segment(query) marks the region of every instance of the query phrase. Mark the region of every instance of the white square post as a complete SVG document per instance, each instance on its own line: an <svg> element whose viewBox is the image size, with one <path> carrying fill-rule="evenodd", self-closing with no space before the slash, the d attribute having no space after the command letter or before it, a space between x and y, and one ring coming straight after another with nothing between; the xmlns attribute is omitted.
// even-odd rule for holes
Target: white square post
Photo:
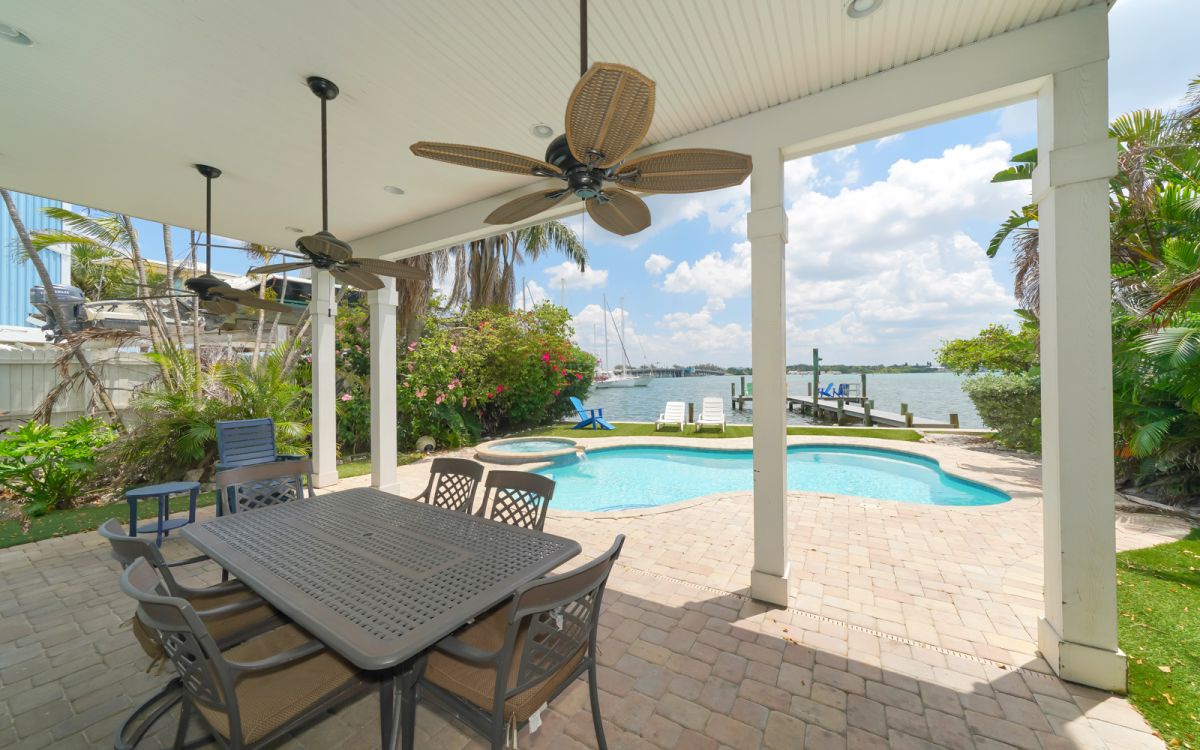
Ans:
<svg viewBox="0 0 1200 750"><path fill-rule="evenodd" d="M397 430L396 391L396 313L398 298L395 278L380 277L386 286L368 294L370 329L371 468L371 487L388 488L396 483Z"/></svg>
<svg viewBox="0 0 1200 750"><path fill-rule="evenodd" d="M315 486L323 487L335 484L338 480L336 454L337 450L336 433L336 305L334 279L328 271L313 268L312 283L312 295L310 300L312 339L312 453Z"/></svg>
<svg viewBox="0 0 1200 750"><path fill-rule="evenodd" d="M1039 622L1038 645L1051 667L1065 679L1123 693L1126 686L1126 661L1117 643L1110 282L1108 179L1116 173L1116 145L1108 138L1107 62L1103 60L1051 75L1038 94L1038 165L1033 176L1033 194L1039 208L1044 525L1045 545L1045 615Z"/></svg>
<svg viewBox="0 0 1200 750"><path fill-rule="evenodd" d="M753 386L753 446L754 566L751 573L751 594L755 599L782 606L787 606L789 565L787 557L786 407L785 266L785 248L787 237L787 218L784 206L783 163L781 153L774 148L754 153L754 170L751 177L751 209L747 221L747 231L751 245L752 352Z"/></svg>

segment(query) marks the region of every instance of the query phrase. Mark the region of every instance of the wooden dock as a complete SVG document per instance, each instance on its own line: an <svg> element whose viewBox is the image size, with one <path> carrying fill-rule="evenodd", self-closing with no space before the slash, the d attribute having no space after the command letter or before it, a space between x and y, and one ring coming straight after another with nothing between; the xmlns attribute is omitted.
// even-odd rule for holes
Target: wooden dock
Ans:
<svg viewBox="0 0 1200 750"><path fill-rule="evenodd" d="M905 427L918 429L959 428L958 414L951 413L946 420L918 416L907 411L895 412L873 409L869 399L861 403L853 403L843 399L818 399L816 407L816 420L833 422L840 425L850 423L860 423L867 426ZM802 414L812 414L814 405L811 397L806 398L787 396L787 411L794 411L798 408ZM734 396L732 407L738 411L744 411L746 405L753 402L753 395Z"/></svg>

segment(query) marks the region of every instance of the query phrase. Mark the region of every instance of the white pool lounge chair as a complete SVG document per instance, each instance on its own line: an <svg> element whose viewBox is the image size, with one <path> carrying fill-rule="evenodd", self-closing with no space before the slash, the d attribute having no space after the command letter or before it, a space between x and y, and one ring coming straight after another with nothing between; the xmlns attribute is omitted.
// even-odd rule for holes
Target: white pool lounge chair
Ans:
<svg viewBox="0 0 1200 750"><path fill-rule="evenodd" d="M664 407L664 411L659 417L655 424L656 431L665 425L678 425L681 432L684 430L686 422L686 406L684 402L678 401L668 401Z"/></svg>
<svg viewBox="0 0 1200 750"><path fill-rule="evenodd" d="M697 432L706 425L719 426L723 432L725 428L725 416L723 399L719 397L705 397L702 402L702 410L700 415L696 421L695 429Z"/></svg>

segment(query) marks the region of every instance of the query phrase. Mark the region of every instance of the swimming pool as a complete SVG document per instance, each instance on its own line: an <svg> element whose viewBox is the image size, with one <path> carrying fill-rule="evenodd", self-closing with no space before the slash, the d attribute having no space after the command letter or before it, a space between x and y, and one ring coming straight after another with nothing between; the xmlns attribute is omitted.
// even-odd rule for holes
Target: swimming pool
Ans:
<svg viewBox="0 0 1200 750"><path fill-rule="evenodd" d="M658 446L630 446L593 450L580 460L553 464L536 472L556 479L553 507L562 510L591 511L620 510L663 505L714 493L752 490L752 452ZM788 486L790 490L847 495L883 500L932 505L982 506L1006 502L1011 498L999 490L945 473L934 460L889 450L847 446L792 446L787 450Z"/></svg>

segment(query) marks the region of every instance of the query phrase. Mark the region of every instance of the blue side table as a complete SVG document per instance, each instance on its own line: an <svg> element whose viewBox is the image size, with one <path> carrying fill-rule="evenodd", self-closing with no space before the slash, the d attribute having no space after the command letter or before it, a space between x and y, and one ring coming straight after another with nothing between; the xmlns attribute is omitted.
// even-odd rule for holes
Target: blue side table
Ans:
<svg viewBox="0 0 1200 750"><path fill-rule="evenodd" d="M199 482L180 481L146 486L129 490L125 494L129 507L130 520L129 527L131 536L135 536L139 533L156 533L155 545L160 547L164 536L169 535L169 531L195 522L196 509L200 486ZM157 497L158 503L157 521L138 527L137 506L139 500ZM190 493L188 518L170 518L170 497L183 493Z"/></svg>

